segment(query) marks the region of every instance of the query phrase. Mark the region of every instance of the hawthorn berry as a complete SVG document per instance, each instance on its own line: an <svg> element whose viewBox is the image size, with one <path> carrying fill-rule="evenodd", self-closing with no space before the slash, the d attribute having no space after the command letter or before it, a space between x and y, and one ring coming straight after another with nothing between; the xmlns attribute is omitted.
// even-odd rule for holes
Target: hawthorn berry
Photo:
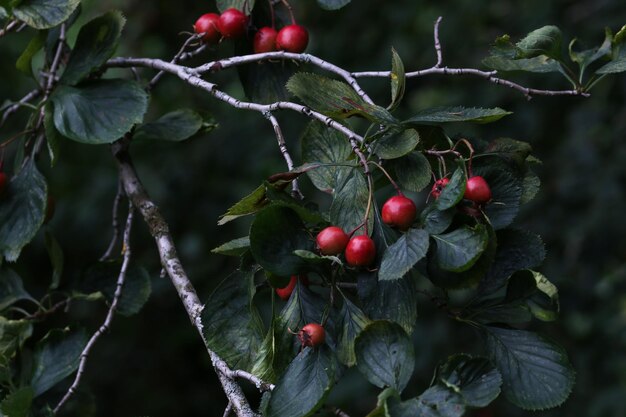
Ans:
<svg viewBox="0 0 626 417"><path fill-rule="evenodd" d="M248 20L247 16L241 11L235 8L229 8L222 13L219 18L218 25L219 32L226 38L240 38L246 33Z"/></svg>
<svg viewBox="0 0 626 417"><path fill-rule="evenodd" d="M302 53L308 45L309 37L307 30L303 27L297 24L294 24L283 27L278 33L276 39L276 45L279 50L295 53Z"/></svg>
<svg viewBox="0 0 626 417"><path fill-rule="evenodd" d="M271 52L276 50L276 42L277 32L274 28L270 27L261 27L255 35L253 41L253 49L255 53L260 53Z"/></svg>
<svg viewBox="0 0 626 417"><path fill-rule="evenodd" d="M295 288L298 278L299 278L302 285L309 286L308 278L304 275L299 277L297 275L292 275L290 281L286 287L280 288L276 288L276 293L281 299L285 301L289 299L292 293Z"/></svg>
<svg viewBox="0 0 626 417"><path fill-rule="evenodd" d="M220 17L217 13L208 13L199 17L194 26L194 31L198 34L204 33L202 39L206 42L210 44L214 44L218 42L221 37L221 34L218 28L218 24Z"/></svg>
<svg viewBox="0 0 626 417"><path fill-rule="evenodd" d="M325 332L324 328L320 324L314 323L309 323L302 328L298 333L298 337L303 347L307 346L311 347L315 347L321 345L325 340Z"/></svg>
<svg viewBox="0 0 626 417"><path fill-rule="evenodd" d="M0 172L0 196L2 196L5 190L8 179L7 174L1 171Z"/></svg>
<svg viewBox="0 0 626 417"><path fill-rule="evenodd" d="M374 262L376 255L376 250L374 242L372 239L365 235L359 235L350 239L345 250L345 256L347 263L351 266L368 266Z"/></svg>
<svg viewBox="0 0 626 417"><path fill-rule="evenodd" d="M474 176L469 178L466 185L466 189L464 194L464 198L475 202L481 204L486 203L492 199L492 194L489 186L485 179L481 176Z"/></svg>
<svg viewBox="0 0 626 417"><path fill-rule="evenodd" d="M413 201L403 195L397 195L388 199L384 204L382 208L382 219L385 224L404 230L408 229L412 224L415 219L417 213L417 209Z"/></svg>
<svg viewBox="0 0 626 417"><path fill-rule="evenodd" d="M436 180L431 190L430 195L431 195L436 199L439 197L444 188L448 185L449 181L449 179L444 177L438 180Z"/></svg>
<svg viewBox="0 0 626 417"><path fill-rule="evenodd" d="M334 226L329 226L319 232L316 238L317 247L323 255L338 255L344 251L350 239L348 235L340 227Z"/></svg>

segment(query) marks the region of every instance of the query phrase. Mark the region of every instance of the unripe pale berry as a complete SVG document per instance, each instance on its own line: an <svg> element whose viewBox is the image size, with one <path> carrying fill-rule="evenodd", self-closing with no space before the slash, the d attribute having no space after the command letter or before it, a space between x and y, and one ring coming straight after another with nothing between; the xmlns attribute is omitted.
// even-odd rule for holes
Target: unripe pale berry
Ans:
<svg viewBox="0 0 626 417"><path fill-rule="evenodd" d="M376 255L376 250L374 242L372 239L365 235L354 236L349 242L345 250L345 256L347 263L351 266L369 266L374 262Z"/></svg>
<svg viewBox="0 0 626 417"><path fill-rule="evenodd" d="M230 8L221 13L218 23L218 28L221 34L226 38L239 38L246 34L248 18L243 12L235 8Z"/></svg>
<svg viewBox="0 0 626 417"><path fill-rule="evenodd" d="M284 27L277 33L276 44L278 49L294 53L302 53L306 48L308 44L309 38L307 30L299 25L293 24Z"/></svg>
<svg viewBox="0 0 626 417"><path fill-rule="evenodd" d="M221 34L218 28L218 24L220 17L218 14L212 13L208 13L200 16L194 25L194 31L199 34L204 33L202 39L209 44L213 44L218 42L221 37Z"/></svg>
<svg viewBox="0 0 626 417"><path fill-rule="evenodd" d="M466 189L464 194L464 198L475 202L481 204L489 202L492 198L492 194L489 186L485 179L481 176L473 176L467 180Z"/></svg>
<svg viewBox="0 0 626 417"><path fill-rule="evenodd" d="M255 53L262 53L271 52L276 50L276 42L277 32L274 28L268 27L262 27L255 35L253 42L253 49Z"/></svg>
<svg viewBox="0 0 626 417"><path fill-rule="evenodd" d="M399 228L401 230L405 230L409 228L415 219L418 210L412 200L402 195L397 195L388 199L383 206L381 216L384 223L390 226Z"/></svg>
<svg viewBox="0 0 626 417"><path fill-rule="evenodd" d="M319 324L315 323L309 323L302 328L298 334L298 338L303 346L315 347L321 345L325 340L325 331L323 327Z"/></svg>
<svg viewBox="0 0 626 417"><path fill-rule="evenodd" d="M317 246L323 255L338 255L342 253L350 240L348 235L340 228L336 226L329 226L318 233L316 240Z"/></svg>

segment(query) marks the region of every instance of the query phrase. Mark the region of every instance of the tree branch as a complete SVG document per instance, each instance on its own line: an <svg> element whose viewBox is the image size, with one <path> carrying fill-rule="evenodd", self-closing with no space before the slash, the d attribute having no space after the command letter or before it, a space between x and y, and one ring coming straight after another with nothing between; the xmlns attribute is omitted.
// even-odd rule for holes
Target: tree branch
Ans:
<svg viewBox="0 0 626 417"><path fill-rule="evenodd" d="M273 126L278 143L279 148L286 162L289 171L293 170L294 164L290 154L286 146L283 133L278 121L274 115L270 111L264 115L270 122ZM295 198L302 199L304 198L299 188L298 180L294 179L292 182L292 194Z"/></svg>
<svg viewBox="0 0 626 417"><path fill-rule="evenodd" d="M40 95L42 91L35 89L30 92L17 102L11 105L5 109L1 120L0 121L0 127L3 126L7 119L21 107L32 100Z"/></svg>
<svg viewBox="0 0 626 417"><path fill-rule="evenodd" d="M108 247L104 254L100 257L99 261L103 261L111 257L114 249L117 243L119 236L119 222L118 218L119 212L119 204L124 194L123 186L121 180L118 180L118 189L116 195L114 199L112 213L112 221L113 235L110 242Z"/></svg>

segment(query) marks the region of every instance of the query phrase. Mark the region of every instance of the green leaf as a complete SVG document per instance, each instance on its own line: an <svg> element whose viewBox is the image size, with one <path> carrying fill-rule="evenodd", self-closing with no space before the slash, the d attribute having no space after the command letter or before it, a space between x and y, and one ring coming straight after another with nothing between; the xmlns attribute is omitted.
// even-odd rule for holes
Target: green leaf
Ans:
<svg viewBox="0 0 626 417"><path fill-rule="evenodd" d="M405 233L392 245L384 252L378 275L379 280L383 281L388 280L396 280L403 277L420 260L426 255L429 245L429 235L425 230L419 229L410 229Z"/></svg>
<svg viewBox="0 0 626 417"><path fill-rule="evenodd" d="M435 204L438 210L445 210L455 206L463 197L465 192L467 179L463 168L457 168L450 179L449 183L444 187L440 195L437 199Z"/></svg>
<svg viewBox="0 0 626 417"><path fill-rule="evenodd" d="M54 110L54 124L60 133L73 140L89 144L102 144L111 143L123 136L137 123L141 122L147 109L148 95L139 84L133 81L117 79L107 79L94 81L77 87L58 85L51 97Z"/></svg>
<svg viewBox="0 0 626 417"><path fill-rule="evenodd" d="M606 64L600 68L595 72L598 74L608 74L626 72L626 47L620 48L619 54L613 57L612 61Z"/></svg>
<svg viewBox="0 0 626 417"><path fill-rule="evenodd" d="M435 379L440 384L452 389L461 395L466 405L472 407L485 407L493 401L500 393L500 387L502 384L502 377L490 362L485 358L477 357L473 357L463 354L458 354L450 357L444 364L439 366Z"/></svg>
<svg viewBox="0 0 626 417"><path fill-rule="evenodd" d="M248 236L236 239L235 239L221 245L211 250L212 253L220 254L230 256L239 256L241 255L250 249L250 240Z"/></svg>
<svg viewBox="0 0 626 417"><path fill-rule="evenodd" d="M33 299L24 288L21 277L15 272L7 267L6 265L0 266L0 312L16 302L22 300L33 300Z"/></svg>
<svg viewBox="0 0 626 417"><path fill-rule="evenodd" d="M587 67L603 57L610 56L612 52L612 46L613 36L611 30L607 28L605 30L605 40L599 47L586 50L580 52L576 52L572 49L577 39L572 40L569 45L569 51L570 57L573 61L578 63L580 68L580 78L581 80Z"/></svg>
<svg viewBox="0 0 626 417"><path fill-rule="evenodd" d="M511 113L500 108L469 108L457 106L458 107L439 107L422 110L409 119L403 121L403 124L408 125L438 124L459 122L488 123L494 122Z"/></svg>
<svg viewBox="0 0 626 417"><path fill-rule="evenodd" d="M401 189L415 192L419 192L425 188L430 183L431 177L431 167L427 158L420 152L412 152L403 157L393 161L393 165L396 175L396 181Z"/></svg>
<svg viewBox="0 0 626 417"><path fill-rule="evenodd" d="M276 371L274 368L275 358L277 351L276 344L275 317L273 314L269 329L261 344L257 349L256 353L250 367L250 372L262 380L268 382L272 383L276 381Z"/></svg>
<svg viewBox="0 0 626 417"><path fill-rule="evenodd" d="M134 138L140 140L158 140L178 142L188 139L199 131L203 125L203 119L201 115L190 109L180 109L164 115L155 121L146 123L139 126L135 131Z"/></svg>
<svg viewBox="0 0 626 417"><path fill-rule="evenodd" d="M379 106L368 104L348 84L316 74L299 72L292 76L287 83L288 90L303 101L305 105L330 117L337 118L345 118L358 115L376 123L385 124L395 124L396 120L387 110Z"/></svg>
<svg viewBox="0 0 626 417"><path fill-rule="evenodd" d="M422 212L420 217L425 230L432 234L442 234L449 228L456 212L456 208L451 208L443 211L439 210L436 203L429 204Z"/></svg>
<svg viewBox="0 0 626 417"><path fill-rule="evenodd" d="M561 68L560 64L555 60L542 55L533 58L521 59L511 59L500 56L491 56L486 58L481 62L487 67L499 71L505 72L522 71L536 73L545 73L560 72Z"/></svg>
<svg viewBox="0 0 626 417"><path fill-rule="evenodd" d="M24 343L32 334L33 330L32 323L27 320L9 320L2 316L0 316L0 359L5 358L12 358L17 350L22 347Z"/></svg>
<svg viewBox="0 0 626 417"><path fill-rule="evenodd" d="M122 30L125 24L125 19L119 11L111 11L86 23L80 30L73 50L71 54L65 70L61 78L61 82L70 85L75 85L105 63L114 53L117 48Z"/></svg>
<svg viewBox="0 0 626 417"><path fill-rule="evenodd" d="M381 388L387 386L395 389L400 392L406 387L413 372L415 364L415 355L412 341L405 331L396 323L385 321L376 321L367 325L355 339L355 350L358 369L371 383Z"/></svg>
<svg viewBox="0 0 626 417"><path fill-rule="evenodd" d="M44 234L45 240L45 244L47 252L53 268L53 271L51 283L49 287L50 289L54 289L58 288L63 273L64 265L64 256L63 251L58 242L49 229L46 229Z"/></svg>
<svg viewBox="0 0 626 417"><path fill-rule="evenodd" d="M503 381L503 391L508 400L514 404L526 410L538 410L556 407L564 402L571 392L575 378L575 374L565 352L562 348L538 334L528 331L485 326L484 332L486 348L490 358L501 373Z"/></svg>
<svg viewBox="0 0 626 417"><path fill-rule="evenodd" d="M44 127L46 136L46 140L47 144L52 167L54 167L58 157L60 150L60 141L62 137L54 125L54 121L53 119L54 115L53 106L48 102L45 106L44 115Z"/></svg>
<svg viewBox="0 0 626 417"><path fill-rule="evenodd" d="M27 386L26 387L22 387L8 394L2 401L0 405L0 409L5 416L9 417L29 417L31 406L34 395L33 389Z"/></svg>
<svg viewBox="0 0 626 417"><path fill-rule="evenodd" d="M23 247L32 240L43 223L47 196L47 185L45 179L39 172L34 161L30 158L26 164L11 180L0 203L0 256L4 256L10 263L17 260Z"/></svg>
<svg viewBox="0 0 626 417"><path fill-rule="evenodd" d="M74 372L77 368L79 363L81 353L87 343L88 338L84 330L74 331L56 329L49 332L35 347L33 362L34 368L30 383L33 388L35 397L39 396Z"/></svg>
<svg viewBox="0 0 626 417"><path fill-rule="evenodd" d="M465 226L446 234L433 235L436 245L435 259L437 263L442 269L455 272L461 272L469 269L479 258L487 246L488 242L488 233L486 228L480 224L472 228Z"/></svg>
<svg viewBox="0 0 626 417"><path fill-rule="evenodd" d="M351 0L317 0L317 2L320 6L322 9L329 10L337 10L345 6L351 2Z"/></svg>
<svg viewBox="0 0 626 417"><path fill-rule="evenodd" d="M558 60L562 59L561 49L562 37L561 30L557 27L552 25L548 25L530 32L528 35L516 44L521 58L531 58L542 55Z"/></svg>
<svg viewBox="0 0 626 417"><path fill-rule="evenodd" d="M255 0L216 0L217 6L220 12L222 12L230 8L235 8L243 11L247 14L253 9L255 4ZM244 11L244 6L246 8Z"/></svg>
<svg viewBox="0 0 626 417"><path fill-rule="evenodd" d="M17 19L36 29L47 29L58 25L68 19L73 12L80 4L80 0L22 0L18 6L13 9L13 13Z"/></svg>
<svg viewBox="0 0 626 417"><path fill-rule="evenodd" d="M244 198L228 209L226 213L222 215L217 225L223 225L237 218L258 212L262 208L266 206L269 201L266 197L266 187L262 184Z"/></svg>
<svg viewBox="0 0 626 417"><path fill-rule="evenodd" d="M32 60L35 54L41 50L45 43L47 36L47 31L37 31L36 33L18 59L16 63L16 68L21 71L27 75L34 77L32 69Z"/></svg>
<svg viewBox="0 0 626 417"><path fill-rule="evenodd" d="M393 131L385 135L376 141L373 146L373 152L381 158L384 159L392 159L399 158L410 153L416 147L419 142L419 135L417 131L413 129L408 129L401 131Z"/></svg>
<svg viewBox="0 0 626 417"><path fill-rule="evenodd" d="M266 208L257 214L250 230L250 248L255 259L263 268L272 273L281 276L288 276L306 272L307 261L294 254L294 250L313 250L313 244L301 220L293 210L285 207L274 206Z"/></svg>
<svg viewBox="0 0 626 417"><path fill-rule="evenodd" d="M203 333L208 347L219 355L233 369L240 369L249 370L253 363L257 350L261 344L263 329L258 312L251 302L255 294L254 277L255 270L234 273L219 284L208 299L202 312Z"/></svg>
<svg viewBox="0 0 626 417"><path fill-rule="evenodd" d="M269 62L267 61L238 66L237 68L240 80L247 98L251 101L263 104L268 104L280 101L285 101L289 99L289 93L286 87L287 82L294 74L298 68L294 62L284 61L278 62ZM250 44L246 42L241 42L241 47L238 42L235 52L244 55L250 53Z"/></svg>
<svg viewBox="0 0 626 417"><path fill-rule="evenodd" d="M318 121L311 121L302 135L302 156L303 162L310 163L335 164L346 164L351 155L352 151L348 139L336 130L328 127L324 124ZM331 193L339 186L341 181L352 170L349 166L323 166L307 171L307 175L317 188L324 192Z"/></svg>
<svg viewBox="0 0 626 417"><path fill-rule="evenodd" d="M394 48L392 48L392 68L390 76L391 80L391 103L388 109L391 111L399 105L404 95L406 83L405 69L402 60Z"/></svg>
<svg viewBox="0 0 626 417"><path fill-rule="evenodd" d="M484 211L494 229L498 230L506 227L510 225L518 214L522 195L522 180L512 172L510 167L501 160L493 161L494 158L480 158L484 161L477 160L473 169L473 174L482 176L489 185L492 192L492 201L484 207ZM481 165L486 160L492 160L490 164Z"/></svg>
<svg viewBox="0 0 626 417"><path fill-rule="evenodd" d="M389 416L398 417L462 417L465 412L465 405L462 397L451 389L440 385L436 385L429 388L418 397L400 403L397 399L392 399L389 403Z"/></svg>
<svg viewBox="0 0 626 417"><path fill-rule="evenodd" d="M132 264L128 267L122 292L118 302L116 312L125 316L130 316L138 313L149 299L151 292L151 282L149 273L143 268ZM122 263L121 261L110 261L106 262L100 262L92 266L86 270L84 279L79 288L79 291L84 294L93 294L100 291L110 305L113 300Z"/></svg>
<svg viewBox="0 0 626 417"><path fill-rule="evenodd" d="M264 415L268 417L301 417L313 415L314 411L320 408L334 383L337 371L337 365L331 350L323 345L316 349L306 348L294 359L272 392L267 411Z"/></svg>
<svg viewBox="0 0 626 417"><path fill-rule="evenodd" d="M337 355L342 364L350 367L356 365L355 343L355 339L361 332L371 321L365 315L361 309L344 296L344 301L339 315L341 318L341 332L339 336L337 351Z"/></svg>
<svg viewBox="0 0 626 417"><path fill-rule="evenodd" d="M334 198L330 208L330 219L332 224L341 227L344 231L349 232L353 230L364 221L369 196L368 185L364 175L360 169L353 168L334 194ZM371 225L372 218L368 219Z"/></svg>

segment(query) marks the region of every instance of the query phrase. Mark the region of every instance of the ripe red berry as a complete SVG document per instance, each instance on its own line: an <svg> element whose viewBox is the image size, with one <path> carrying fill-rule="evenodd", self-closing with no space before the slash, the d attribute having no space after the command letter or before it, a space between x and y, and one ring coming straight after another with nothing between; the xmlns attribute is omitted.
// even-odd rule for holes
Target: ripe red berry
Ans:
<svg viewBox="0 0 626 417"><path fill-rule="evenodd" d="M7 174L1 171L0 172L0 196L4 193L8 179Z"/></svg>
<svg viewBox="0 0 626 417"><path fill-rule="evenodd" d="M308 44L309 38L307 30L299 25L293 24L284 27L278 32L276 40L276 45L279 50L295 53L300 53L304 51Z"/></svg>
<svg viewBox="0 0 626 417"><path fill-rule="evenodd" d="M492 199L492 194L489 186L484 178L480 176L474 176L469 178L466 185L466 189L464 194L464 198L473 201L477 203L486 203Z"/></svg>
<svg viewBox="0 0 626 417"><path fill-rule="evenodd" d="M298 338L302 344L303 347L307 346L311 347L315 347L321 345L325 340L325 332L324 328L320 325L316 323L309 323L302 328L298 333Z"/></svg>
<svg viewBox="0 0 626 417"><path fill-rule="evenodd" d="M351 266L368 266L374 262L376 255L376 250L375 245L372 239L365 235L354 236L349 242L345 250L345 256L347 263Z"/></svg>
<svg viewBox="0 0 626 417"><path fill-rule="evenodd" d="M218 29L225 38L241 38L246 32L248 19L243 12L235 8L230 8L221 13L218 23Z"/></svg>
<svg viewBox="0 0 626 417"><path fill-rule="evenodd" d="M206 42L212 44L217 43L221 37L221 34L218 28L218 24L220 17L218 14L212 13L208 13L200 16L194 25L194 31L199 34L204 33L202 39Z"/></svg>
<svg viewBox="0 0 626 417"><path fill-rule="evenodd" d="M289 299L292 293L295 288L298 277L297 275L292 275L289 283L286 287L278 288L275 290L277 294L281 299L285 301ZM308 279L305 275L299 276L301 284L308 286L309 284Z"/></svg>
<svg viewBox="0 0 626 417"><path fill-rule="evenodd" d="M317 246L323 255L338 255L344 251L350 239L348 235L340 228L336 226L329 226L318 233L316 240Z"/></svg>
<svg viewBox="0 0 626 417"><path fill-rule="evenodd" d="M412 200L402 195L397 195L388 199L384 204L382 208L382 219L385 224L404 230L408 229L412 224L415 219L418 210Z"/></svg>
<svg viewBox="0 0 626 417"><path fill-rule="evenodd" d="M431 195L436 199L438 198L443 190L448 184L449 183L449 179L444 177L438 180L436 180L431 190Z"/></svg>
<svg viewBox="0 0 626 417"><path fill-rule="evenodd" d="M260 53L271 52L276 50L276 42L277 32L274 28L268 27L262 27L255 35L253 42L253 49L255 53Z"/></svg>

